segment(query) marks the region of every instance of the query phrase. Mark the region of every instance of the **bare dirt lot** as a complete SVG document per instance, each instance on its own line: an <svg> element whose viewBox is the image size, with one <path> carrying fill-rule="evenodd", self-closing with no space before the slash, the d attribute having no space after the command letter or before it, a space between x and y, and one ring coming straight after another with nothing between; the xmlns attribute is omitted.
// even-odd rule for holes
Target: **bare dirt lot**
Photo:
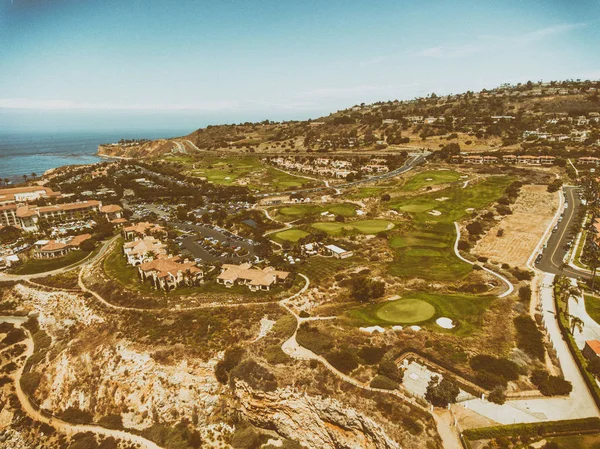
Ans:
<svg viewBox="0 0 600 449"><path fill-rule="evenodd" d="M545 185L524 185L521 193L513 208L513 214L506 216L500 221L477 243L472 252L478 255L488 257L492 260L507 263L512 266L525 266L528 259L556 211L558 202L555 193L548 193ZM503 229L502 237L497 236L499 229Z"/></svg>

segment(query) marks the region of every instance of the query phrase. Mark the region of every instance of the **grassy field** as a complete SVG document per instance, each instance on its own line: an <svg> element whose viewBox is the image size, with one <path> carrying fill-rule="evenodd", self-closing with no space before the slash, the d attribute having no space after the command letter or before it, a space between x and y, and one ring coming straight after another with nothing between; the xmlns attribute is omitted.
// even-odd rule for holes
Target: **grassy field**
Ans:
<svg viewBox="0 0 600 449"><path fill-rule="evenodd" d="M392 222L385 220L363 220L349 223L325 222L313 223L311 226L316 229L323 231L331 235L340 235L346 233L354 233L356 232L364 234L375 234L393 228L394 224Z"/></svg>
<svg viewBox="0 0 600 449"><path fill-rule="evenodd" d="M548 438L547 441L554 442L558 444L561 449L600 449L600 434L593 434L591 435L573 435Z"/></svg>
<svg viewBox="0 0 600 449"><path fill-rule="evenodd" d="M352 266L360 264L365 261L356 254L354 257L346 259L338 259L330 257L310 257L302 267L298 270L309 277L312 283L318 283L320 280L331 277L337 273Z"/></svg>
<svg viewBox="0 0 600 449"><path fill-rule="evenodd" d="M278 233L274 236L276 239L291 242L295 242L309 234L303 230L297 229L290 229Z"/></svg>
<svg viewBox="0 0 600 449"><path fill-rule="evenodd" d="M182 163L186 165L191 175L204 178L216 184L229 185L237 185L242 178L247 178L245 183L249 188L261 191L282 191L301 187L312 180L288 174L269 166L263 164L257 156L245 156L221 158L214 156L206 156L202 159L198 160L190 156L178 155L165 156L166 160Z"/></svg>
<svg viewBox="0 0 600 449"><path fill-rule="evenodd" d="M584 297L586 311L593 320L600 324L600 298L591 295L585 294Z"/></svg>
<svg viewBox="0 0 600 449"><path fill-rule="evenodd" d="M405 295L400 299L372 305L359 306L348 310L345 314L352 324L356 326L406 324L418 324L434 330L443 330L435 324L435 320L440 317L446 317L452 319L458 326L450 332L456 332L462 334L467 334L480 324L481 317L492 301L492 297L486 296L428 293L430 292L412 292Z"/></svg>
<svg viewBox="0 0 600 449"><path fill-rule="evenodd" d="M351 217L356 215L357 206L347 203L343 203L341 204L335 204L324 206L313 204L301 204L286 206L276 209L276 215L284 221L289 221L307 217L316 216L324 212L327 212L346 217Z"/></svg>
<svg viewBox="0 0 600 449"><path fill-rule="evenodd" d="M461 219L468 213L467 209L471 208L476 210L486 206L500 197L507 186L514 180L507 176L495 176L483 180L477 183L470 184L467 188L456 186L439 191L416 196L399 198L395 199L390 203L389 207L396 210L409 213L417 222L453 222ZM432 210L438 210L442 215L436 216L427 213ZM444 201L439 201L438 198L448 198Z"/></svg>
<svg viewBox="0 0 600 449"><path fill-rule="evenodd" d="M451 187L441 191L396 199L390 204L391 208L409 213L414 220L412 224L391 238L389 244L396 253L395 262L388 267L391 274L403 277L416 277L424 279L448 281L463 278L472 270L472 266L458 259L454 253L454 244L457 236L453 222L461 219L468 214L467 208L481 209L499 198L512 179L508 177L492 177L464 188L460 186ZM438 216L427 214L431 210L437 210L442 214ZM444 201L436 200L443 197L448 199Z"/></svg>
<svg viewBox="0 0 600 449"><path fill-rule="evenodd" d="M431 187L437 185L455 182L459 180L461 175L457 172L452 170L431 170L420 173L410 178L402 188L405 191L414 191L422 189L426 187Z"/></svg>
<svg viewBox="0 0 600 449"><path fill-rule="evenodd" d="M15 270L15 274L24 275L29 274L33 274L51 271L69 266L78 262L85 258L90 253L85 251L78 250L68 253L66 256L54 259L31 259L26 262Z"/></svg>

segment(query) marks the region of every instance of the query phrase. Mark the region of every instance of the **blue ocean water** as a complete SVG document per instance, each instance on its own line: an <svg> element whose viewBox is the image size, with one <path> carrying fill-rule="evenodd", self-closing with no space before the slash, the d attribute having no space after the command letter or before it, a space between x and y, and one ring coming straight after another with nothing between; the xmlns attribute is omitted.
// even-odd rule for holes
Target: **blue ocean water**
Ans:
<svg viewBox="0 0 600 449"><path fill-rule="evenodd" d="M131 132L127 133L119 132L43 132L35 133L22 131L16 132L10 132L0 131L0 179L8 178L12 181L22 181L24 173L29 176L33 173L41 176L46 170L66 165L95 163L104 159L96 155L98 144L116 142L122 139L145 138L151 139L180 136L188 134L191 130L173 130L173 132Z"/></svg>

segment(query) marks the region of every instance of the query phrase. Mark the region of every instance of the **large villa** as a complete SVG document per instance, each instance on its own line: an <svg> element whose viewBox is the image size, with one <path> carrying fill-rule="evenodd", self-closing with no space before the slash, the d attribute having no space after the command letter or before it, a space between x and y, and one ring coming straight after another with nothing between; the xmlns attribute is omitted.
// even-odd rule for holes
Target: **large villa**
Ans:
<svg viewBox="0 0 600 449"><path fill-rule="evenodd" d="M239 265L224 264L221 273L217 278L217 283L221 284L228 288L232 288L235 284L246 285L252 291L258 291L260 290L267 291L278 282L283 282L289 277L289 273L277 270L272 267L266 267L262 269L254 267L247 263Z"/></svg>

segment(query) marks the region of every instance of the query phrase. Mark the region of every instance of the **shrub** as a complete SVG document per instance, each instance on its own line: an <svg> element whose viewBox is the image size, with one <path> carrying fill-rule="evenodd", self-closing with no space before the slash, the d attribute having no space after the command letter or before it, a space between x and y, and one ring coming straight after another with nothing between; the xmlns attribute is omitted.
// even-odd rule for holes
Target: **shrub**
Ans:
<svg viewBox="0 0 600 449"><path fill-rule="evenodd" d="M582 419L575 419L523 424L506 425L472 429L467 429L462 433L470 440L491 439L505 436L536 437L559 433L579 433L595 431L600 431L600 418L586 418Z"/></svg>
<svg viewBox="0 0 600 449"><path fill-rule="evenodd" d="M26 372L28 373L23 373L20 380L20 384L23 391L30 396L33 396L40 383L41 379L41 374L37 372Z"/></svg>
<svg viewBox="0 0 600 449"><path fill-rule="evenodd" d="M15 328L15 329L10 330L3 340L2 339L2 344L8 346L23 340L26 336L23 330L19 328Z"/></svg>
<svg viewBox="0 0 600 449"><path fill-rule="evenodd" d="M215 375L218 381L223 384L227 383L229 379L229 375L230 371L238 365L241 361L245 353L244 349L240 348L232 348L226 350L224 356L223 360L219 361L216 366L215 371Z"/></svg>
<svg viewBox="0 0 600 449"><path fill-rule="evenodd" d="M482 224L476 221L467 225L466 226L467 231L468 229L470 235L478 236L484 232Z"/></svg>
<svg viewBox="0 0 600 449"><path fill-rule="evenodd" d="M458 385L450 379L444 377L440 382L437 376L433 376L430 381L427 388L425 398L435 406L446 407L451 403L455 403L460 391Z"/></svg>
<svg viewBox="0 0 600 449"><path fill-rule="evenodd" d="M123 424L121 415L117 414L111 414L102 417L98 422L99 425L110 429L123 430Z"/></svg>
<svg viewBox="0 0 600 449"><path fill-rule="evenodd" d="M240 428L236 428L231 440L231 446L236 449L254 449L260 447L260 440L259 435L253 427L248 425Z"/></svg>
<svg viewBox="0 0 600 449"><path fill-rule="evenodd" d="M271 364L280 364L288 362L290 359L288 355L282 350L280 345L271 345L266 347L263 355L266 361Z"/></svg>
<svg viewBox="0 0 600 449"><path fill-rule="evenodd" d="M378 374L386 377L396 382L401 383L403 379L404 372L392 360L383 360L379 365L378 370Z"/></svg>
<svg viewBox="0 0 600 449"><path fill-rule="evenodd" d="M519 368L517 364L504 358L498 358L487 355L478 355L471 358L470 363L471 368L478 373L476 375L476 380L482 387L490 389L499 386L506 386L507 381L517 380L519 376Z"/></svg>
<svg viewBox="0 0 600 449"><path fill-rule="evenodd" d="M277 389L277 381L275 377L267 368L253 360L249 359L242 362L230 371L230 380L232 381L238 379L245 381L253 389L265 391L273 391Z"/></svg>
<svg viewBox="0 0 600 449"><path fill-rule="evenodd" d="M335 368L340 371L346 374L350 373L352 371L358 367L358 363L356 355L348 349L342 349L334 351L327 354L325 357L330 364Z"/></svg>
<svg viewBox="0 0 600 449"><path fill-rule="evenodd" d="M393 380L392 380L385 376L377 374L370 382L370 387L388 390L394 390L399 388L399 384Z"/></svg>
<svg viewBox="0 0 600 449"><path fill-rule="evenodd" d="M488 399L489 401L500 405L505 403L506 399L506 395L504 389L497 387L490 392Z"/></svg>
<svg viewBox="0 0 600 449"><path fill-rule="evenodd" d="M295 318L291 315L285 315L276 321L271 330L271 336L284 340L286 340L293 335L294 331L295 333L297 323Z"/></svg>
<svg viewBox="0 0 600 449"><path fill-rule="evenodd" d="M410 433L414 435L418 435L422 433L424 429L422 425L417 421L407 416L407 417L403 418L402 421L403 425L407 428Z"/></svg>
<svg viewBox="0 0 600 449"><path fill-rule="evenodd" d="M373 365L381 361L382 358L386 351L386 348L382 347L362 346L358 352L359 358L363 360L367 365Z"/></svg>
<svg viewBox="0 0 600 449"><path fill-rule="evenodd" d="M362 302L366 302L384 295L385 291L385 282L375 280L366 276L359 276L351 280L350 287L350 291L352 298Z"/></svg>
<svg viewBox="0 0 600 449"><path fill-rule="evenodd" d="M79 424L88 424L92 423L92 416L89 412L78 409L79 408L69 407L60 414L62 419L70 423Z"/></svg>
<svg viewBox="0 0 600 449"><path fill-rule="evenodd" d="M517 346L529 355L540 360L544 360L545 352L543 341L543 335L532 318L528 315L521 315L515 318L514 322L517 332Z"/></svg>
<svg viewBox="0 0 600 449"><path fill-rule="evenodd" d="M327 336L320 333L318 329L307 324L303 324L298 330L296 338L299 344L304 347L318 354L323 354L333 347L333 341Z"/></svg>
<svg viewBox="0 0 600 449"><path fill-rule="evenodd" d="M519 300L525 302L530 302L532 293L531 288L528 284L527 286L520 287L519 292Z"/></svg>

